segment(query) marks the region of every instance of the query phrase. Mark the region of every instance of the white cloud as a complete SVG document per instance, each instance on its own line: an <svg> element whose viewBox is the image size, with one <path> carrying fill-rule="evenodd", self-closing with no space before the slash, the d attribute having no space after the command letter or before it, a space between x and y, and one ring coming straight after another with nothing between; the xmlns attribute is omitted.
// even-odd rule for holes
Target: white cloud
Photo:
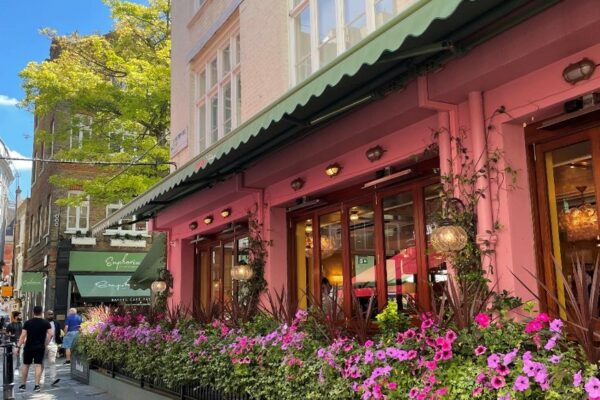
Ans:
<svg viewBox="0 0 600 400"><path fill-rule="evenodd" d="M0 106L14 106L18 104L19 100L3 95L0 94Z"/></svg>
<svg viewBox="0 0 600 400"><path fill-rule="evenodd" d="M13 160L10 162L12 162L15 168L19 171L24 171L31 170L32 168L32 161L27 161ZM17 151L9 149L9 156L13 158L30 158L23 155Z"/></svg>

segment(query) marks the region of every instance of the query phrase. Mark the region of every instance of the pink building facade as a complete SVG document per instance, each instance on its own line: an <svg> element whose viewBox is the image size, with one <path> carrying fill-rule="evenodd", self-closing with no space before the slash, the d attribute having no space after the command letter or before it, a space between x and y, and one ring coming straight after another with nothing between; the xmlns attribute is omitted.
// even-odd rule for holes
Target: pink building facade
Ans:
<svg viewBox="0 0 600 400"><path fill-rule="evenodd" d="M517 171L513 189L486 196L477 206L479 239L496 250L486 262L494 266L489 277L499 290L506 290L526 300L537 290L536 275L553 288L558 286L550 261L552 255L566 261L577 249L591 266L598 246L598 225L579 228L569 215L583 207L596 208L596 193L600 188L600 120L594 104L577 106L575 112L566 112L563 105L600 90L600 73L596 72L573 84L564 79L564 69L584 59L600 61L600 8L595 0L564 1L544 8L514 26L505 25L496 35L432 70L422 69L375 99L359 103L269 150L191 191L185 192L150 210L150 200L130 207L132 211L143 208L151 218L153 229L168 232L168 267L174 277L173 302L189 305L227 298L235 286L228 275L231 266L243 261L248 212L260 221L264 238L270 242L265 275L269 289L286 289L290 296L305 306L304 292L319 298L323 279L340 287L340 296L376 294L379 301L409 295L425 306L430 294L448 273L442 260L433 256L427 240L433 228L429 214L438 209L439 171L445 175L458 167L448 160L456 153L456 138L460 136L473 156L502 152L501 164ZM243 82L245 63L253 63L244 44L243 8L239 15L241 27L241 74ZM182 159L195 165L195 173L204 169L206 152L199 150ZM340 81L309 101L320 102L317 108L327 109L327 96L346 81ZM236 163L245 157L241 145L220 159ZM243 129L271 105L246 114L239 124ZM378 146L385 152L374 162L365 157L368 150ZM285 116L290 121L301 119L304 104ZM189 64L175 61L173 75L182 74ZM475 32L481 34L506 21L501 18ZM374 180L400 172L399 177L372 186ZM324 172L333 163L342 168L331 178ZM440 152L433 157L424 156L434 143ZM481 181L479 186L486 191L495 183ZM526 13L517 7L513 13ZM186 90L175 85L173 91ZM455 21L450 18L435 24ZM262 127L262 135L271 127ZM174 48L178 38L174 31Z"/></svg>

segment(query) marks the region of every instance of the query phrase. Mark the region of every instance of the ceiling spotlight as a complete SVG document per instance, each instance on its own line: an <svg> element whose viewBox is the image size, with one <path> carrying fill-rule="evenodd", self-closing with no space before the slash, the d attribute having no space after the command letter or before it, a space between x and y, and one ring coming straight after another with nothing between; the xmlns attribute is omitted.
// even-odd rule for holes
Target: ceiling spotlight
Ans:
<svg viewBox="0 0 600 400"><path fill-rule="evenodd" d="M231 208L228 208L221 210L220 215L224 218L226 218L230 216L231 214Z"/></svg>
<svg viewBox="0 0 600 400"><path fill-rule="evenodd" d="M377 145L377 146L371 148L367 150L365 154L368 160L372 162L379 160L383 155L385 151L381 146Z"/></svg>
<svg viewBox="0 0 600 400"><path fill-rule="evenodd" d="M213 221L213 217L214 216L210 215L204 218L203 222L207 225L211 224Z"/></svg>
<svg viewBox="0 0 600 400"><path fill-rule="evenodd" d="M293 190L296 191L300 190L304 185L305 182L301 177L297 178L292 181L291 181L290 185Z"/></svg>
<svg viewBox="0 0 600 400"><path fill-rule="evenodd" d="M194 230L198 227L198 223L196 221L192 221L194 222L191 222L188 226L190 230Z"/></svg>
<svg viewBox="0 0 600 400"><path fill-rule="evenodd" d="M329 165L328 165L325 170L326 175L330 176L328 177L333 177L337 176L340 172L342 168L339 163L334 163Z"/></svg>

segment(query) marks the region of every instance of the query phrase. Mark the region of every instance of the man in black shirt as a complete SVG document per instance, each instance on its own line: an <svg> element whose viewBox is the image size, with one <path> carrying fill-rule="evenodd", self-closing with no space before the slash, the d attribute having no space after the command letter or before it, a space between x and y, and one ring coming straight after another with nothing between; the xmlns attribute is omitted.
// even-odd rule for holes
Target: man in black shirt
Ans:
<svg viewBox="0 0 600 400"><path fill-rule="evenodd" d="M6 327L7 332L10 336L10 341L16 344L21 335L23 327L22 317L22 313L19 311L13 311L12 315L14 320ZM21 362L21 358L20 351L17 351L16 357L16 363L14 364L15 368L20 368Z"/></svg>
<svg viewBox="0 0 600 400"><path fill-rule="evenodd" d="M24 344L23 353L23 364L21 372L21 384L18 391L24 392L26 388L26 383L30 364L35 363L35 381L34 392L40 392L40 383L42 372L42 365L46 348L52 337L52 328L49 322L43 318L41 306L34 306L33 311L34 317L24 323L22 332L17 345L17 352Z"/></svg>

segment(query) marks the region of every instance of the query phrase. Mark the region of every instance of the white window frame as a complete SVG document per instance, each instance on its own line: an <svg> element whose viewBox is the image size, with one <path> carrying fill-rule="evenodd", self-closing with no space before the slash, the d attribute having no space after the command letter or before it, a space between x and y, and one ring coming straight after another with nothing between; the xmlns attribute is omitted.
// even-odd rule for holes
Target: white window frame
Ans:
<svg viewBox="0 0 600 400"><path fill-rule="evenodd" d="M149 237L148 230L148 222L146 221L144 225L144 229L137 229L136 225L140 222L136 222L135 215L132 219L123 219L118 221L118 226L113 228L107 229L105 230L104 235L123 235L128 234L132 236L136 236L140 235L144 237ZM123 203L113 203L106 206L106 215L107 217L123 207ZM129 223L130 229L126 229L123 224L124 222Z"/></svg>
<svg viewBox="0 0 600 400"><path fill-rule="evenodd" d="M295 19L307 6L310 7L310 14L311 50L310 54L311 60L311 71L308 76L312 75L321 68L320 64L319 47L318 16L318 0L302 0L294 7L294 0L288 0L289 17L290 47L289 45L290 71L290 83L292 87L303 81L296 76L296 64L297 66L296 54ZM346 46L345 15L344 10L345 4L345 0L334 0L336 9L336 29L337 51L336 58L348 49ZM367 30L365 37L376 30L375 15L375 0L354 0L355 1L365 1L366 26ZM409 3L410 0L405 3L407 8L414 4L414 0ZM404 10L397 10L400 13Z"/></svg>
<svg viewBox="0 0 600 400"><path fill-rule="evenodd" d="M40 243L42 235L43 225L43 223L45 219L43 215L44 213L44 207L40 204L38 207L37 222L36 227L37 225L36 238L36 244Z"/></svg>
<svg viewBox="0 0 600 400"><path fill-rule="evenodd" d="M46 225L47 223L45 236L47 236L50 234L50 230L52 217L52 195L48 195L46 209Z"/></svg>
<svg viewBox="0 0 600 400"><path fill-rule="evenodd" d="M53 157L54 153L55 139L55 119L52 119L51 124L51 129L50 131L52 139L51 140L51 144L50 157Z"/></svg>
<svg viewBox="0 0 600 400"><path fill-rule="evenodd" d="M76 125L78 128L78 134L76 139L74 141L74 133L72 128L69 137L69 145L70 149L74 149L74 142L77 148L81 149L83 145L83 142L85 138L85 132L89 140L92 136L92 126L91 128L92 122L91 117L84 115L78 115L79 120Z"/></svg>
<svg viewBox="0 0 600 400"><path fill-rule="evenodd" d="M241 113L237 106L241 107L241 101L238 106L238 99L241 95L238 91L237 79L241 79L241 65L240 54L236 54L236 45L240 34L238 29L217 47L216 54L212 54L210 58L197 69L194 74L194 119L196 127L196 135L202 135L199 114L200 107L204 107L204 138L200 137L200 151L204 150L234 131L241 123ZM230 84L230 130L225 133L225 125L224 88ZM217 96L217 141L212 141L212 120L211 99ZM230 57L230 69L226 74L223 70L224 64L223 51L229 46ZM217 58L217 77L216 84L211 87L211 63ZM202 73L205 75L204 87L205 93L201 94L200 90Z"/></svg>
<svg viewBox="0 0 600 400"><path fill-rule="evenodd" d="M86 205L86 209L87 213L86 218L86 227L80 227L81 213L81 205L76 207L71 206L67 206L66 219L66 229L65 233L75 233L79 231L83 233L87 232L89 228L90 204L90 200L89 196L81 203ZM76 222L76 226L74 227L69 226L69 224L71 213L75 213ZM68 197L77 196L81 194L81 191L68 191Z"/></svg>

